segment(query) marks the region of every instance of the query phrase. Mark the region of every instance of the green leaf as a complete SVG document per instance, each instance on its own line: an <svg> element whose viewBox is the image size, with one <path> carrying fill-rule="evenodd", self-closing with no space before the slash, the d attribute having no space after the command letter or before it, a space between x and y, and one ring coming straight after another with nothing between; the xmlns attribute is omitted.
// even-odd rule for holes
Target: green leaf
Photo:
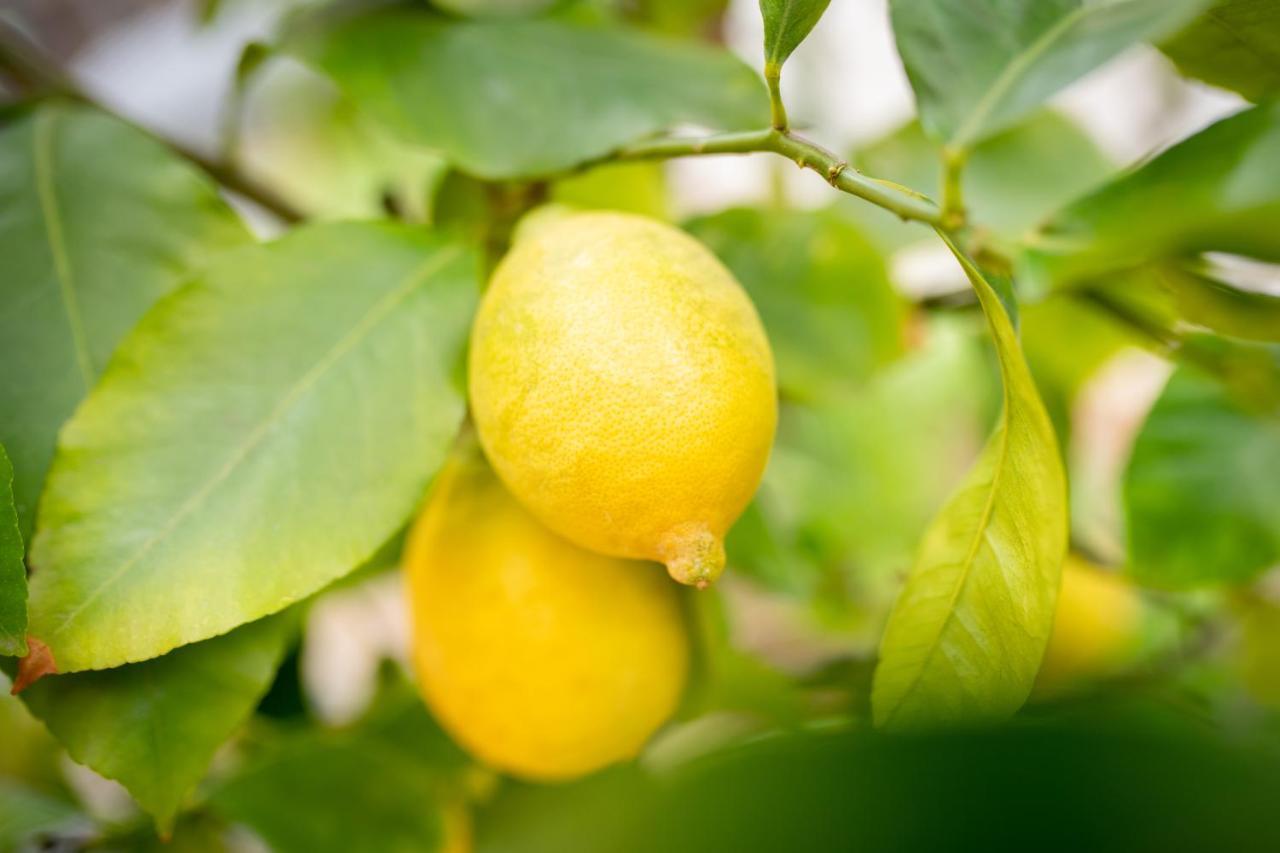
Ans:
<svg viewBox="0 0 1280 853"><path fill-rule="evenodd" d="M27 600L27 577L24 559L24 549L13 499L13 470L3 445L0 445L0 656L22 656L26 654Z"/></svg>
<svg viewBox="0 0 1280 853"><path fill-rule="evenodd" d="M42 720L74 760L122 783L143 809L153 815L162 830L168 827L187 796L204 775L218 748L244 723L270 685L291 638L295 635L298 621L288 613L246 625L221 637L186 646L157 659L109 670L46 677L21 694L32 714Z"/></svg>
<svg viewBox="0 0 1280 853"><path fill-rule="evenodd" d="M416 695L398 692L350 729L338 731L312 731L276 741L211 792L211 804L217 812L256 831L277 853L380 853L387 850L426 851L441 849L443 807L456 799L462 772L471 765L435 724Z"/></svg>
<svg viewBox="0 0 1280 853"><path fill-rule="evenodd" d="M1058 213L1031 242L1031 250L1024 260L1025 272L1044 287L1082 282L1118 270L1200 252L1219 251L1272 261L1280 260L1280 159L1280 101L1250 108L1212 125Z"/></svg>
<svg viewBox="0 0 1280 853"><path fill-rule="evenodd" d="M152 304L213 253L248 241L248 234L206 178L142 132L90 109L56 102L42 105L0 128L0 246L4 272L0 279L0 386L0 439L9 451L15 472L14 490L23 538L30 536L37 501L53 452L57 431L96 380L118 342Z"/></svg>
<svg viewBox="0 0 1280 853"><path fill-rule="evenodd" d="M969 260L947 240L971 281L988 319L1000 360L1005 400L1000 422L975 468L926 533L916 565L892 611L882 642L872 695L873 717L880 727L903 728L944 721L999 718L1016 712L1030 694L1051 629L1067 534L1067 513L1065 480L1051 424L1037 393L1014 331L995 292Z"/></svg>
<svg viewBox="0 0 1280 853"><path fill-rule="evenodd" d="M964 197L970 220L1012 241L1021 238L1064 205L1098 186L1116 170L1111 162L1073 121L1058 113L1044 109L1011 129L996 134L975 145L962 176ZM854 164L867 173L908 186L933 198L940 198L942 179L941 159L936 143L929 139L918 122L912 122L855 153ZM860 221L867 221L895 247L932 238L932 232L918 224L904 223L893 214L855 199L841 200L841 207Z"/></svg>
<svg viewBox="0 0 1280 853"><path fill-rule="evenodd" d="M1219 87L1234 90L1254 102L1280 92L1280 5L1273 0L1221 0L1189 26L1159 46L1175 63L1182 73Z"/></svg>
<svg viewBox="0 0 1280 853"><path fill-rule="evenodd" d="M453 21L404 9L370 13L323 29L304 31L288 41L285 47L330 76L355 102L406 140L438 150L465 172L488 179L538 176L560 171L604 155L622 145L677 125L691 123L729 130L760 126L767 120L765 90L752 71L724 51L618 29L585 27L552 20Z"/></svg>
<svg viewBox="0 0 1280 853"><path fill-rule="evenodd" d="M1272 709L1280 710L1280 603L1259 599L1241 601L1235 610L1240 627L1238 662L1241 680L1251 696L1259 703Z"/></svg>
<svg viewBox="0 0 1280 853"><path fill-rule="evenodd" d="M1257 576L1280 560L1280 412L1244 409L1220 383L1184 367L1173 375L1137 437L1124 482L1124 499L1132 573L1144 584L1176 588L1218 583L1240 583Z"/></svg>
<svg viewBox="0 0 1280 853"><path fill-rule="evenodd" d="M884 621L923 532L975 458L998 410L999 381L969 317L935 317L921 325L922 346L875 376L863 389L811 405L783 405L777 439L756 502L732 529L726 542L733 570L793 597L808 599L825 626L837 628L849 647L873 653Z"/></svg>
<svg viewBox="0 0 1280 853"><path fill-rule="evenodd" d="M1226 280L1231 270L1215 269L1212 264L1192 264L1173 262L1154 267L1152 271L1160 287L1169 294L1174 312L1179 318L1228 336L1249 340L1280 343L1280 296L1248 290Z"/></svg>
<svg viewBox="0 0 1280 853"><path fill-rule="evenodd" d="M389 204L403 217L417 221L427 218L425 208L431 188L442 178L446 165L440 156L394 139L357 106L341 96L327 79L292 60L263 62L243 83L236 148L237 166L314 218L332 219L379 218Z"/></svg>
<svg viewBox="0 0 1280 853"><path fill-rule="evenodd" d="M45 834L85 835L92 830L92 822L70 804L19 784L13 780L0 778L0 851L21 851L49 849L39 845L38 838Z"/></svg>
<svg viewBox="0 0 1280 853"><path fill-rule="evenodd" d="M190 284L156 306L121 347L100 383L62 432L31 554L30 634L48 645L61 672L97 669L150 658L280 610L352 570L403 525L442 460L463 415L463 396L454 383L476 295L476 261L471 250L420 230L377 223L326 224L296 230L277 242L226 254Z"/></svg>
<svg viewBox="0 0 1280 853"><path fill-rule="evenodd" d="M813 29L830 4L830 0L760 0L759 4L764 23L765 39L765 58L766 68L780 69L791 54Z"/></svg>
<svg viewBox="0 0 1280 853"><path fill-rule="evenodd" d="M863 384L875 371L902 355L905 347L905 306L890 282L884 258L855 226L832 211L792 212L734 209L687 223L686 228L715 252L743 284L760 312L778 361L779 382L783 393L803 399L825 396Z"/></svg>
<svg viewBox="0 0 1280 853"><path fill-rule="evenodd" d="M1014 124L1068 84L1111 59L1136 42L1162 38L1187 23L1207 5L1207 0L930 0L891 0L890 7L896 42L915 94L922 122L930 134L958 149L967 149L984 138Z"/></svg>

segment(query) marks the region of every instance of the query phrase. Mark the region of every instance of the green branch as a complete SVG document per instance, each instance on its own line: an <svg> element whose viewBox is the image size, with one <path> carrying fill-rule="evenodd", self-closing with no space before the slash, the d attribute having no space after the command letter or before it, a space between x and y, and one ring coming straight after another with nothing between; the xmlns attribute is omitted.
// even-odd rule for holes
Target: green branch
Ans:
<svg viewBox="0 0 1280 853"><path fill-rule="evenodd" d="M624 160L669 159L688 156L727 154L771 153L786 157L801 167L816 172L837 189L875 204L906 220L922 222L937 227L945 227L942 214L937 205L923 195L896 184L866 176L831 152L792 133L769 128L761 130L696 137L668 137L649 140L621 148L596 163Z"/></svg>
<svg viewBox="0 0 1280 853"><path fill-rule="evenodd" d="M0 68L8 69L21 84L43 94L56 95L89 105L122 121L131 122L85 92L53 63L20 29L4 17L0 17ZM171 140L161 139L162 143L176 154L197 166L223 187L246 198L287 222L294 223L304 219L305 215L273 190L253 180L228 163L213 160Z"/></svg>

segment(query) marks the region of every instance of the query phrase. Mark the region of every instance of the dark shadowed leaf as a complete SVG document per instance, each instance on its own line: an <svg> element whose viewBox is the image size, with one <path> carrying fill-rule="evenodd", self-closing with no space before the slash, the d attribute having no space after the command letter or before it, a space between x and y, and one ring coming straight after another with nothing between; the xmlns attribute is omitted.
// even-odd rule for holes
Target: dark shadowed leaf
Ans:
<svg viewBox="0 0 1280 853"><path fill-rule="evenodd" d="M882 640L872 696L872 713L878 726L894 728L1008 716L1020 708L1032 688L1051 630L1068 528L1065 480L1052 426L1040 400L1011 323L993 289L965 256L951 246L971 281L989 321L1002 369L1004 408L997 428L977 464L926 532L915 567L893 609Z"/></svg>
<svg viewBox="0 0 1280 853"><path fill-rule="evenodd" d="M457 21L400 8L364 15L321 29L301 30L285 47L333 78L361 107L405 139L438 150L465 172L490 179L534 176L560 171L604 154L624 144L680 124L693 123L727 130L764 125L768 111L764 88L752 71L725 51L619 29L583 27L554 20Z"/></svg>
<svg viewBox="0 0 1280 853"><path fill-rule="evenodd" d="M778 362L779 382L783 392L806 400L863 384L876 370L900 356L904 349L905 306L891 285L883 256L854 226L833 212L792 212L736 209L688 222L686 228L715 252L743 284L760 312Z"/></svg>
<svg viewBox="0 0 1280 853"><path fill-rule="evenodd" d="M140 131L87 108L50 102L0 128L0 331L0 439L8 449L15 472L14 491L24 539L31 534L37 501L54 448L57 431L93 385L115 347L149 306L213 253L248 241L248 234L205 177Z"/></svg>
<svg viewBox="0 0 1280 853"><path fill-rule="evenodd" d="M1273 0L1221 0L1186 28L1162 44L1161 48L1176 64L1182 73L1219 87L1233 90L1254 101L1280 93L1280 5Z"/></svg>
<svg viewBox="0 0 1280 853"><path fill-rule="evenodd" d="M916 96L922 122L930 134L956 148L965 149L1022 118L1067 85L1139 41L1162 38L1182 26L1207 5L1206 0L908 0L891 0L890 5L896 42Z"/></svg>
<svg viewBox="0 0 1280 853"><path fill-rule="evenodd" d="M1173 375L1138 436L1123 484L1132 573L1142 582L1166 588L1247 581L1280 562L1280 410L1251 411L1241 407L1220 383L1184 367ZM1280 372L1280 352L1274 367Z"/></svg>
<svg viewBox="0 0 1280 853"><path fill-rule="evenodd" d="M231 252L149 313L117 353L102 380L61 434L31 554L30 634L48 645L61 672L103 668L154 657L280 610L354 569L404 524L442 459L464 411L455 378L477 290L475 257L469 249L421 230L375 223L348 223L298 229L276 243Z"/></svg>
<svg viewBox="0 0 1280 853"><path fill-rule="evenodd" d="M122 784L163 829L171 825L174 816L205 773L218 748L245 722L270 684L298 623L291 612L252 623L221 637L186 646L154 660L103 671L59 675L42 679L21 694L31 712L45 723L73 759Z"/></svg>
<svg viewBox="0 0 1280 853"><path fill-rule="evenodd" d="M26 654L27 598L27 580L23 545L13 498L13 471L3 446L0 444L0 656L21 656Z"/></svg>

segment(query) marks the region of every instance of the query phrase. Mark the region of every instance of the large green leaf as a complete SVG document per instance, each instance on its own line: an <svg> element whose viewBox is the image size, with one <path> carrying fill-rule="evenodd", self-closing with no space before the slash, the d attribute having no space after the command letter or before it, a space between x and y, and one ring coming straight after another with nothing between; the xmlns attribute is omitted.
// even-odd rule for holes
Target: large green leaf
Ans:
<svg viewBox="0 0 1280 853"><path fill-rule="evenodd" d="M27 581L23 543L19 530L19 523L13 500L13 471L4 447L0 444L0 655L19 656L26 654L27 598Z"/></svg>
<svg viewBox="0 0 1280 853"><path fill-rule="evenodd" d="M779 70L792 53L816 25L830 4L830 0L760 0L760 8L764 25L766 75L769 68Z"/></svg>
<svg viewBox="0 0 1280 853"><path fill-rule="evenodd" d="M244 723L269 686L298 623L289 613L245 625L227 635L180 648L162 657L109 670L46 677L21 694L31 712L42 720L74 760L122 783L144 809L154 816L162 829L168 826L188 795L204 775L218 748Z"/></svg>
<svg viewBox="0 0 1280 853"><path fill-rule="evenodd" d="M1273 0L1221 0L1186 28L1162 44L1161 49L1175 62L1182 73L1217 86L1233 90L1254 101L1280 93L1280 5Z"/></svg>
<svg viewBox="0 0 1280 853"><path fill-rule="evenodd" d="M15 493L23 537L31 534L37 501L54 448L57 431L96 380L117 343L157 298L171 290L187 272L217 251L248 241L247 232L219 197L212 183L155 141L130 126L83 107L48 102L0 128L0 344L0 439L9 451L15 471Z"/></svg>
<svg viewBox="0 0 1280 853"><path fill-rule="evenodd" d="M1138 41L1162 38L1182 26L1207 5L1206 0L950 0L891 0L890 7L897 46L915 93L923 125L932 135L959 149L967 149L984 138L1015 123L1068 84L1111 59Z"/></svg>
<svg viewBox="0 0 1280 853"><path fill-rule="evenodd" d="M1123 485L1132 572L1146 584L1177 587L1249 580L1280 561L1280 410L1250 411L1238 404L1218 382L1184 367L1174 374L1138 435Z"/></svg>
<svg viewBox="0 0 1280 853"><path fill-rule="evenodd" d="M1280 101L1256 106L1224 119L1166 151L1144 165L1073 204L1052 218L1031 244L1032 248L1026 259L1026 272L1045 286L1068 284L1170 257L1214 250L1274 261L1280 259L1280 163Z"/></svg>
<svg viewBox="0 0 1280 853"><path fill-rule="evenodd" d="M617 29L584 27L553 20L453 21L421 12L395 9L359 16L339 24L299 32L285 46L333 78L358 104L403 138L440 151L462 170L487 179L528 177L560 171L605 154L622 145L676 125L692 123L732 130L765 124L767 113L763 87L750 69L723 51Z"/></svg>
<svg viewBox="0 0 1280 853"><path fill-rule="evenodd" d="M687 229L707 244L738 277L759 309L778 362L780 385L784 393L802 398L812 398L863 384L877 370L904 352L905 307L890 283L884 258L855 226L833 212L775 212L747 209L736 209L688 222Z"/></svg>
<svg viewBox="0 0 1280 853"><path fill-rule="evenodd" d="M400 226L355 223L314 226L292 232L276 243L231 252L151 312L120 348L100 383L62 432L33 545L29 633L49 646L60 671L95 669L151 658L282 609L355 568L404 523L441 461L464 412L455 378L476 294L476 261L471 251L437 236Z"/></svg>
<svg viewBox="0 0 1280 853"><path fill-rule="evenodd" d="M1009 239L1019 239L1062 206L1098 186L1115 171L1114 166L1082 130L1062 114L1047 110L1038 112L1015 127L985 139L973 148L963 175L963 193L970 221ZM900 183L934 198L940 197L942 178L941 160L937 144L928 137L918 122L912 122L855 153L854 163L865 172ZM852 198L840 203L852 215L872 226L877 234L894 246L931 239L933 233L919 224L905 223L890 213Z"/></svg>
<svg viewBox="0 0 1280 853"><path fill-rule="evenodd" d="M1039 397L1008 317L994 289L964 255L948 242L970 279L987 316L1001 364L1005 399L1001 420L977 464L926 533L916 565L892 611L882 642L872 695L872 709L877 726L901 728L937 722L1000 717L1016 712L1030 694L1051 629L1067 535L1067 512L1065 480L1051 424Z"/></svg>

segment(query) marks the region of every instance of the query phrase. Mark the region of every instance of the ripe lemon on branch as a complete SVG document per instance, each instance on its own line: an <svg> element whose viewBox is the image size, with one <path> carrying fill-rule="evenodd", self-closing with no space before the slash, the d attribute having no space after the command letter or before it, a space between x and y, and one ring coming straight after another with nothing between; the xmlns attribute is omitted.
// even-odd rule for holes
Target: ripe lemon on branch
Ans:
<svg viewBox="0 0 1280 853"><path fill-rule="evenodd" d="M678 705L689 667L689 644L677 588L663 576L660 567L608 557L578 548L543 527L506 492L472 443L464 442L438 478L429 503L411 533L405 559L412 625L412 659L424 697L441 724L467 751L496 768L534 780L569 779L634 756Z"/></svg>
<svg viewBox="0 0 1280 853"><path fill-rule="evenodd" d="M777 423L774 362L762 324L745 291L710 251L682 231L660 222L629 214L592 212L544 216L528 224L496 271L478 313L471 340L470 395L477 430L487 456L510 491L545 524L577 544L608 555L662 561L677 581L702 587L714 581L724 568L723 536L749 502L763 474Z"/></svg>

